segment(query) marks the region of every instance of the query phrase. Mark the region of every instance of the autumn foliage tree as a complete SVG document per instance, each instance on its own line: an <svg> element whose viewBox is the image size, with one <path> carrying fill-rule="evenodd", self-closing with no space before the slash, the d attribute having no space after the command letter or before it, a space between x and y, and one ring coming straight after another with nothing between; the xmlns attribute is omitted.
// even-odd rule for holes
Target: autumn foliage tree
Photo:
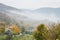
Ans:
<svg viewBox="0 0 60 40"><path fill-rule="evenodd" d="M21 30L17 25L14 25L10 26L10 28L13 34L18 34L22 31Z"/></svg>
<svg viewBox="0 0 60 40"><path fill-rule="evenodd" d="M33 35L36 40L47 40L46 36L47 38L47 29L44 24L42 24L38 26L34 32L34 34Z"/></svg>

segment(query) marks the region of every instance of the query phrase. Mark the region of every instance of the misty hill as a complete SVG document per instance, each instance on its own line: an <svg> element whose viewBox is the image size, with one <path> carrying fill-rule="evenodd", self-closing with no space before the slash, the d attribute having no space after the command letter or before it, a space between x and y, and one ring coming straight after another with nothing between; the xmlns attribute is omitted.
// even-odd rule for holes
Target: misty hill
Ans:
<svg viewBox="0 0 60 40"><path fill-rule="evenodd" d="M22 15L22 13L21 9L17 9L13 7L8 6L3 4L0 4L0 21L8 22L12 24L12 23L15 24L13 23L18 23L18 25L21 25L21 21L22 23L23 24L31 24L32 21L33 22L32 19L28 18L28 16ZM33 25L35 23L32 23L32 24ZM25 14L24 10L23 11ZM27 11L26 9L25 11ZM28 11L29 11L29 10L28 9ZM14 12L11 12L12 11ZM34 22L35 22L35 21L34 20Z"/></svg>
<svg viewBox="0 0 60 40"><path fill-rule="evenodd" d="M8 11L12 10L22 12L29 12L27 11L33 12L44 13L60 13L60 8L55 8L45 7L33 10L23 9L19 9L9 6L8 6L4 4L0 3L0 11L6 11L10 10Z"/></svg>
<svg viewBox="0 0 60 40"><path fill-rule="evenodd" d="M11 22L17 22L18 24L20 24L20 22L23 22L24 24L34 25L45 22L44 23L48 23L51 22L51 21L48 20L47 22L46 20L35 20L34 17L39 15L35 15L39 13L42 13L44 14L47 13L48 15L49 13L54 13L54 14L60 13L60 8L40 8L40 9L36 9L36 10L28 10L28 9L17 9L18 8L11 7L1 3L0 3L0 12L3 12L4 14L2 14L2 15L4 15L4 14L8 14L6 15L7 17L3 19L6 19L7 20L9 19L9 20L11 20ZM8 19L6 19L8 17ZM1 13L0 14L1 15ZM35 13L37 13L35 14ZM40 14L39 14L40 15ZM0 16L1 17L1 16ZM4 17L4 16L3 16Z"/></svg>
<svg viewBox="0 0 60 40"><path fill-rule="evenodd" d="M0 12L0 22L4 22L8 24L13 23L13 22L9 16L8 15L8 14Z"/></svg>
<svg viewBox="0 0 60 40"><path fill-rule="evenodd" d="M52 20L52 21L56 20L54 21L60 21L60 8L54 8L46 7L42 7L44 8L40 8L33 11L38 14L42 14L43 17L44 15L44 17Z"/></svg>
<svg viewBox="0 0 60 40"><path fill-rule="evenodd" d="M15 10L22 11L13 7L8 6L1 3L0 4L0 11L4 11L11 10Z"/></svg>
<svg viewBox="0 0 60 40"><path fill-rule="evenodd" d="M60 13L60 8L52 8L47 7L43 8L40 8L35 10L36 12L45 13Z"/></svg>
<svg viewBox="0 0 60 40"><path fill-rule="evenodd" d="M44 19L44 20L40 19L40 17L39 17L41 15L41 13L43 13L42 17L41 18L43 18L43 15L46 13L48 14L55 11L54 10L52 10L53 8L40 8L40 9L36 9L36 10L28 10L28 9L17 9L17 8L11 7L4 4L3 4L0 3L0 21L3 21L9 23L9 24L14 24L17 23L21 27L21 26L24 26L27 27L27 30L29 30L30 27L32 27L33 29L30 30L33 30L36 26L39 25L40 23L44 23L47 24L49 23L51 24L55 22L50 21L49 19L48 20ZM58 10L60 10L60 9L57 8L57 9L54 9L57 10L55 13L58 11L60 13L60 11L58 11ZM37 14L39 14L37 15ZM37 17L37 16L39 16ZM33 27L34 27L34 28Z"/></svg>
<svg viewBox="0 0 60 40"><path fill-rule="evenodd" d="M9 6L8 6L4 4L0 3L0 11L14 11L12 10L22 12L30 11L32 10L24 9L19 9Z"/></svg>

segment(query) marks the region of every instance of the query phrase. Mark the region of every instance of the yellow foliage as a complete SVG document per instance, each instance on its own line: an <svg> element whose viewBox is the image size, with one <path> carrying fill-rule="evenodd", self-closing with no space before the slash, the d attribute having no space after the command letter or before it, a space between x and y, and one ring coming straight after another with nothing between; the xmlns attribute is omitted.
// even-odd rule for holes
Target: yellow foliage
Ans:
<svg viewBox="0 0 60 40"><path fill-rule="evenodd" d="M21 30L17 25L14 25L10 26L11 31L15 34L17 34L21 32Z"/></svg>

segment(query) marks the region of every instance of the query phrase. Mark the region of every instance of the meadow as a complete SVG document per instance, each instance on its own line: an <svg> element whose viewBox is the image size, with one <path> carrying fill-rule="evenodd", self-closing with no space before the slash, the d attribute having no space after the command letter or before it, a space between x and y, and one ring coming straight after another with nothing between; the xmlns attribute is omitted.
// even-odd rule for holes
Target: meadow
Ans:
<svg viewBox="0 0 60 40"><path fill-rule="evenodd" d="M12 37L12 39L10 40L34 40L33 36L28 34L27 34L20 36L16 36ZM6 40L6 35L0 35L0 40Z"/></svg>

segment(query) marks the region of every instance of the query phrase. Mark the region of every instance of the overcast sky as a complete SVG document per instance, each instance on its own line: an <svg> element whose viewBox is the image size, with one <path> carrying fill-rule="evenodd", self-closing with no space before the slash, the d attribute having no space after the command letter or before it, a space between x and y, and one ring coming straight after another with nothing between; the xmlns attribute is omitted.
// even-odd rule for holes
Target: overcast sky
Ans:
<svg viewBox="0 0 60 40"><path fill-rule="evenodd" d="M35 9L43 7L54 7L52 8L60 7L60 0L0 0L0 4L1 3L11 6L21 9Z"/></svg>

